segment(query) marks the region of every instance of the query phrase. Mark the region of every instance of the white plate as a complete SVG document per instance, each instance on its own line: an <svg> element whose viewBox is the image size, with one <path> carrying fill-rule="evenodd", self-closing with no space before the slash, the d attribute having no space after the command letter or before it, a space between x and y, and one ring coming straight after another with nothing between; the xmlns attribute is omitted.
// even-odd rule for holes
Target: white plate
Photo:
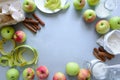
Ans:
<svg viewBox="0 0 120 80"><path fill-rule="evenodd" d="M45 13L55 13L61 10L62 9L57 9L53 11L46 8L44 6L46 0L34 0L36 5L40 11L44 12ZM64 6L67 0L61 0L61 6Z"/></svg>

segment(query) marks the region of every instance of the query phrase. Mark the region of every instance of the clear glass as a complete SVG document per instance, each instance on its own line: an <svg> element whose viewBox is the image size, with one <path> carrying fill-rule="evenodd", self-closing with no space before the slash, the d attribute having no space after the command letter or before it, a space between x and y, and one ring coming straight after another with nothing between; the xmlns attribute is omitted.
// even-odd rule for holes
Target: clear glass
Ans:
<svg viewBox="0 0 120 80"><path fill-rule="evenodd" d="M83 67L84 67L90 70L91 72L92 78L94 79L95 78L97 80L120 80L120 67L119 66L120 64L117 64L117 66L115 65L108 65L103 62L99 60L95 59L96 60L89 61L85 61L83 65Z"/></svg>
<svg viewBox="0 0 120 80"><path fill-rule="evenodd" d="M104 80L108 78L107 74L108 76L108 69L105 68L107 65L99 60L96 59L89 62L90 61L86 61L84 64L84 66L90 70L93 78L97 79L98 80Z"/></svg>
<svg viewBox="0 0 120 80"><path fill-rule="evenodd" d="M100 18L104 18L108 17L111 13L117 6L117 0L101 0L98 6L96 6L95 11L98 17Z"/></svg>
<svg viewBox="0 0 120 80"><path fill-rule="evenodd" d="M97 79L101 80L106 79L107 73L107 69L105 68L106 66L104 63L100 62L98 63L93 66L91 71L92 71L93 76Z"/></svg>
<svg viewBox="0 0 120 80"><path fill-rule="evenodd" d="M113 69L109 70L112 72L110 72L111 74L110 79L113 80L120 80L120 68L115 68L117 69Z"/></svg>

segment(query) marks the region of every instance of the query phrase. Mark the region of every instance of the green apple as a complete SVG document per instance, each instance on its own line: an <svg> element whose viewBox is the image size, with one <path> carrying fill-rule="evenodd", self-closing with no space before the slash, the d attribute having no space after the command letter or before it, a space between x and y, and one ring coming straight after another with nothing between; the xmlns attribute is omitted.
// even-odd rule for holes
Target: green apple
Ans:
<svg viewBox="0 0 120 80"><path fill-rule="evenodd" d="M66 69L66 73L71 76L76 76L79 72L80 69L78 64L75 62L69 62L68 64L67 62Z"/></svg>
<svg viewBox="0 0 120 80"><path fill-rule="evenodd" d="M108 21L106 20L99 20L101 21L97 22L96 26L96 30L99 34L103 34L107 33L110 29L110 26Z"/></svg>
<svg viewBox="0 0 120 80"><path fill-rule="evenodd" d="M13 68L12 68L8 70L6 74L7 80L18 80L19 76L19 71L17 69Z"/></svg>
<svg viewBox="0 0 120 80"><path fill-rule="evenodd" d="M35 73L33 69L31 68L26 68L23 72L23 79L26 80L34 80Z"/></svg>
<svg viewBox="0 0 120 80"><path fill-rule="evenodd" d="M109 22L111 29L120 29L120 17L116 16L117 17L112 17L109 21Z"/></svg>
<svg viewBox="0 0 120 80"><path fill-rule="evenodd" d="M33 0L24 0L22 7L23 5L23 9L24 11L30 13L28 12L33 12L36 8L36 6Z"/></svg>
<svg viewBox="0 0 120 80"><path fill-rule="evenodd" d="M61 72L58 72L54 74L53 79L54 80L66 80L66 76Z"/></svg>
<svg viewBox="0 0 120 80"><path fill-rule="evenodd" d="M77 76L77 80L90 80L90 75L91 77L90 71L87 69L80 69L80 70Z"/></svg>
<svg viewBox="0 0 120 80"><path fill-rule="evenodd" d="M13 27L9 26L6 26L2 27L0 31L1 35L4 39L11 39L13 36L15 31Z"/></svg>
<svg viewBox="0 0 120 80"><path fill-rule="evenodd" d="M73 3L74 7L76 10L80 10L83 9L84 5L85 7L85 0L74 0Z"/></svg>
<svg viewBox="0 0 120 80"><path fill-rule="evenodd" d="M86 22L92 22L96 19L96 15L95 11L91 9L87 9L83 14L83 17Z"/></svg>
<svg viewBox="0 0 120 80"><path fill-rule="evenodd" d="M88 4L91 6L95 6L101 1L99 0L87 0Z"/></svg>

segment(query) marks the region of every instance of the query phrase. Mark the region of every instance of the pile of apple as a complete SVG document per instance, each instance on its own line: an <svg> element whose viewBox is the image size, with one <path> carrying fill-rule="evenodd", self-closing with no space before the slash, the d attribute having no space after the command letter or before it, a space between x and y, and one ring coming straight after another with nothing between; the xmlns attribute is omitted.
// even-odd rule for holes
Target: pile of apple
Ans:
<svg viewBox="0 0 120 80"><path fill-rule="evenodd" d="M26 38L26 36L25 32L24 32L21 30L19 30L15 32L15 29L11 26L6 26L2 27L0 31L2 38L7 40L14 39L16 42L21 43L25 42Z"/></svg>
<svg viewBox="0 0 120 80"><path fill-rule="evenodd" d="M77 80L90 80L91 78L91 74L89 69L84 68L80 69L79 65L75 62L69 62L68 64L67 62L66 69L66 73L70 76L75 76L73 77L77 76ZM63 80L62 78L61 80Z"/></svg>
<svg viewBox="0 0 120 80"><path fill-rule="evenodd" d="M105 20L101 20L97 22L95 28L97 33L102 34L107 34L105 33L109 32L110 29L120 29L120 17L112 17L109 21ZM90 23L94 21L95 21L96 17L96 15L95 11L91 9L87 9L83 14L83 18L85 21L86 22ZM23 10L26 12L31 12L35 11L36 7L36 6L33 0L24 0L23 5ZM86 3L86 0L73 0L73 4L75 9L77 10L81 10L85 7ZM99 4L100 2L100 0L87 0L88 5L93 7Z"/></svg>
<svg viewBox="0 0 120 80"><path fill-rule="evenodd" d="M1 37L4 39L2 40L6 39L4 40L9 40L13 39L15 41L19 43L21 43L25 42L26 38L26 34L22 31L21 30L15 31L15 29L11 26L3 26L0 30ZM11 69L7 72L6 76L7 74L7 80L18 80L19 73L18 70L14 69ZM12 76L11 77L11 75L12 75Z"/></svg>
<svg viewBox="0 0 120 80"><path fill-rule="evenodd" d="M73 0L73 4L75 9L78 10L82 10L84 7L86 3L86 0ZM93 6L91 7L98 5L100 1L101 0L87 0L87 4L88 2L89 6Z"/></svg>
<svg viewBox="0 0 120 80"><path fill-rule="evenodd" d="M96 31L100 34L105 34L110 31L110 29L114 30L115 29L120 29L120 17L116 16L109 19L109 21L107 20L101 20L96 23L96 28L95 26Z"/></svg>
<svg viewBox="0 0 120 80"><path fill-rule="evenodd" d="M112 17L109 21L105 20L101 20L97 22L95 28L97 32L97 33L102 34L107 34L105 33L109 32L110 29L120 29L120 17L116 16L114 17ZM85 21L86 22L90 23L94 21L95 21L96 17L96 15L95 11L91 9L89 9L85 10L85 12L83 14L83 18ZM76 10L82 10L84 7L86 3L85 0L74 0L73 3ZM88 5L93 7L99 4L100 0L87 0L87 3L90 4Z"/></svg>
<svg viewBox="0 0 120 80"><path fill-rule="evenodd" d="M38 78L38 80L43 80L47 78L49 74L48 70L46 66L41 66L36 69L36 74ZM35 76L35 72L34 69L33 69L29 67L27 68L25 68L22 73L23 79L24 80L34 80ZM19 76L20 74L18 70L14 68L9 69L6 73L6 76L7 80L19 80ZM55 80L56 80L56 79L55 78Z"/></svg>
<svg viewBox="0 0 120 80"><path fill-rule="evenodd" d="M66 74L69 76L76 77L77 75L77 80L90 80L91 79L91 75L89 69L84 69L86 68L80 69L79 65L75 62L70 62L66 64ZM39 80L43 80L47 79L48 75L49 77L49 72L46 66L41 66L36 69L36 74ZM53 76L52 80L67 80L66 76L64 76L66 75L61 72L56 72Z"/></svg>
<svg viewBox="0 0 120 80"><path fill-rule="evenodd" d="M84 68L82 69L80 69L79 65L77 63L73 62L70 62L66 64L66 74L70 76L77 76L77 80L90 80L91 76L91 74L89 70ZM100 34L104 34L108 32L111 29L109 28L114 29L120 29L120 17L112 17L109 21L105 20L101 20L96 23L96 28L95 26L96 31ZM43 80L47 78L49 76L49 72L47 67L45 66L41 66L39 67L35 70L31 68L27 68L23 71L22 75L23 73L23 79L26 80L34 80L35 76L35 72L39 80ZM2 37L5 39L10 40L8 39L13 39L17 42L21 43L25 42L26 38L26 34L22 31L17 31L15 32L14 28L10 26L6 26L2 28L0 32ZM96 15L95 11L91 9L87 9L83 14L83 18L85 21L86 22L90 23L94 21L95 21L96 17ZM26 12L33 12L36 8L36 6L33 0L24 0L23 5L23 10ZM19 76L19 71L17 69L13 68L12 68L8 70L6 74L7 78L7 80L18 80ZM84 7L86 3L86 1L84 0L74 0L73 3L74 6L76 10L82 10ZM67 80L66 75L61 72L56 72L53 76L53 80ZM90 6L94 6L98 5L100 0L87 0L87 2Z"/></svg>
<svg viewBox="0 0 120 80"><path fill-rule="evenodd" d="M66 72L68 76L76 77L75 76L77 77L77 80L90 80L91 78L91 74L89 70L84 68L82 69L80 69L79 65L75 62L70 62L66 64ZM35 76L35 73L38 79L39 80L46 80L47 79L49 75L49 71L47 67L42 65L43 66L40 66L35 70L29 67L24 69L22 73L23 79L24 80L34 80ZM18 80L19 78L19 71L17 69L13 68L12 68L10 69L6 72L6 74L7 80ZM53 76L52 80L67 80L66 76L61 72L56 72Z"/></svg>

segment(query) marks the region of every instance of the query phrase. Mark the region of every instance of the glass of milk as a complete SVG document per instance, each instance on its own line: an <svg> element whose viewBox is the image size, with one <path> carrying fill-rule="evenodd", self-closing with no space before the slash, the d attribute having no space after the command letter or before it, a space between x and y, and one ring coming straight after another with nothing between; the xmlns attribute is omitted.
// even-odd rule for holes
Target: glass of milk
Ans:
<svg viewBox="0 0 120 80"><path fill-rule="evenodd" d="M97 5L95 9L96 15L100 18L104 18L108 17L111 13L117 6L117 0L101 0L99 5L98 6Z"/></svg>

